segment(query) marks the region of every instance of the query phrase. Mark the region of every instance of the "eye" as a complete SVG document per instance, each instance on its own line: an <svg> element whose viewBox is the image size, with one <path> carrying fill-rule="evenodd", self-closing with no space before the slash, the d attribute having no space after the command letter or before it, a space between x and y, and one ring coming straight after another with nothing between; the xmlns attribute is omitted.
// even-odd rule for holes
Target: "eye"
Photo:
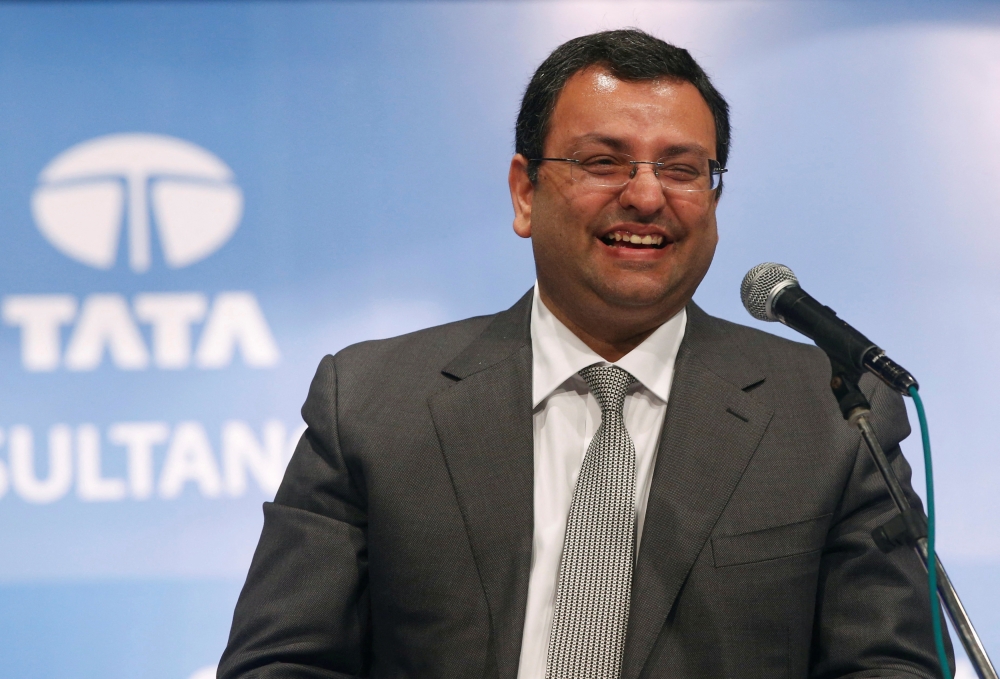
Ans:
<svg viewBox="0 0 1000 679"><path fill-rule="evenodd" d="M610 155L593 155L580 160L580 167L589 172L595 174L614 174L621 171L625 164L619 159Z"/></svg>
<svg viewBox="0 0 1000 679"><path fill-rule="evenodd" d="M661 177L665 177L678 182L686 182L695 181L704 174L698 167L688 164L674 162L662 165L659 169L659 173Z"/></svg>

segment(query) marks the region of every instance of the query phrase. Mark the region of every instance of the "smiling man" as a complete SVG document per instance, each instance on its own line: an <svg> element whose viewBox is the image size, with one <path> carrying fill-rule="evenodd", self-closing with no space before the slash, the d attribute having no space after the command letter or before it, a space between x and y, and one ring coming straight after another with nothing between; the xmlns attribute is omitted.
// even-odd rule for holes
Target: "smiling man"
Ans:
<svg viewBox="0 0 1000 679"><path fill-rule="evenodd" d="M690 301L712 260L718 239L716 213L729 145L728 106L689 54L638 30L585 35L561 46L538 68L523 98L509 178L516 234L532 240L538 282L508 311L348 348L321 363L303 410L307 428L274 501L265 505L265 526L237 609L219 677L490 677L528 679L675 677L938 677L929 622L930 599L920 565L912 551L878 552L870 532L894 514L893 505L855 430L843 421L828 386L830 367L821 351L713 318ZM918 505L898 443L909 432L900 398L866 378L877 433L914 505Z"/></svg>
<svg viewBox="0 0 1000 679"><path fill-rule="evenodd" d="M597 64L579 70L566 80L551 112L542 148L529 148L534 139L527 133L519 135L519 151L511 164L510 183L515 212L514 232L532 240L541 300L564 325L607 360L616 361L644 340L653 330L683 310L710 266L717 241L715 210L721 173L713 114L699 90L689 81L662 77L636 81L623 80L606 66ZM725 105L702 73L703 84L725 117ZM523 110L518 131L527 127L530 110ZM728 145L728 120L721 139Z"/></svg>

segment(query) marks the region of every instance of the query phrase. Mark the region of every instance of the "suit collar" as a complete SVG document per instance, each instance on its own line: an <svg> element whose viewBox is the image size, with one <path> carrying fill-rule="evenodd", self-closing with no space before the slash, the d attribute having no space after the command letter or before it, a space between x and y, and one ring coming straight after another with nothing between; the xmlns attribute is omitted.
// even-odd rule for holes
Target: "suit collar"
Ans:
<svg viewBox="0 0 1000 679"><path fill-rule="evenodd" d="M709 315L692 301L687 306L688 322L682 348L693 356L705 367L725 381L742 390L757 386L765 380L765 375L758 365L747 357L735 336L731 331L734 325Z"/></svg>
<svg viewBox="0 0 1000 679"><path fill-rule="evenodd" d="M530 347L530 322L532 299L532 291L529 290L509 309L496 315L480 335L441 370L445 375L461 380L495 365L525 346Z"/></svg>
<svg viewBox="0 0 1000 679"><path fill-rule="evenodd" d="M754 386L764 381L765 375L755 364L748 360L726 331L727 324L707 314L693 301L686 306L687 317L681 349L695 354L704 366L735 387L742 389ZM457 379L462 379L492 366L508 357L515 351L531 344L531 320L534 289L527 292L509 309L496 315L483 332L441 370L444 374Z"/></svg>

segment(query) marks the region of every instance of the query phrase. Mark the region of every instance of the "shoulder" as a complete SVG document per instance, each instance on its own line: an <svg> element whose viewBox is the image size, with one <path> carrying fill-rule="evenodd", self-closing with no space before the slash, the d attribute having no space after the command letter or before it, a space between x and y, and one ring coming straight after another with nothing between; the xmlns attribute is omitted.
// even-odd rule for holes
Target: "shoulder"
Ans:
<svg viewBox="0 0 1000 679"><path fill-rule="evenodd" d="M349 346L323 359L310 388L310 399L354 405L365 408L374 407L382 414L400 408L409 408L426 403L427 397L454 384L455 373L445 371L448 367L469 358L470 350L482 364L484 358L504 356L530 339L529 327L531 296L530 290L510 308L495 314L474 317L391 338L363 342Z"/></svg>
<svg viewBox="0 0 1000 679"><path fill-rule="evenodd" d="M825 389L830 377L830 365L825 353L812 344L789 340L767 332L709 315L694 304L688 308L689 340L707 360L719 364L745 363L770 380L787 374L797 382L821 380Z"/></svg>
<svg viewBox="0 0 1000 679"><path fill-rule="evenodd" d="M439 378L442 367L480 335L496 315L484 315L470 318L390 338L366 341L349 346L330 356L325 357L320 367L335 371L340 390L399 381L410 382Z"/></svg>
<svg viewBox="0 0 1000 679"><path fill-rule="evenodd" d="M828 356L815 345L789 340L764 331L715 317L692 305L689 309L689 320L696 336L697 352L714 365L736 372L732 366L743 365L739 373L760 376L757 383L745 378L740 386L752 392L754 397L765 402L777 412L789 413L799 417L806 413L811 417L830 417L842 424L842 418L830 385L832 370ZM859 385L871 402L876 428L888 441L899 441L910 432L902 397L872 375L864 373Z"/></svg>
<svg viewBox="0 0 1000 679"><path fill-rule="evenodd" d="M310 385L308 395L302 409L302 416L309 426L320 428L332 413L337 413L342 426L358 419L371 422L397 420L406 413L418 410L430 395L448 387L453 382L441 372L443 366L482 333L493 316L480 316L391 338L367 341L352 345L322 359Z"/></svg>

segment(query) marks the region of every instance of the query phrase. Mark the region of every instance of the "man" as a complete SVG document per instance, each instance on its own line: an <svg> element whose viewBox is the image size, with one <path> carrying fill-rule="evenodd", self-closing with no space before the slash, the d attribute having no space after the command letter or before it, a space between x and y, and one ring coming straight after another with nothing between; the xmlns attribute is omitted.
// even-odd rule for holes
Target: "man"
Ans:
<svg viewBox="0 0 1000 679"><path fill-rule="evenodd" d="M688 53L634 29L580 37L561 46L539 68L524 95L510 177L515 233L532 241L538 284L508 311L344 350L322 362L302 411L308 427L273 503L265 504L265 524L219 670L220 677L647 677L938 676L929 622L929 595L920 563L908 549L881 554L869 533L895 513L888 495L856 432L842 420L829 388L830 364L818 350L709 317L690 301L712 260L717 239L715 214L730 140L727 104ZM866 378L877 432L914 504L908 469L897 444L909 432L901 399Z"/></svg>

